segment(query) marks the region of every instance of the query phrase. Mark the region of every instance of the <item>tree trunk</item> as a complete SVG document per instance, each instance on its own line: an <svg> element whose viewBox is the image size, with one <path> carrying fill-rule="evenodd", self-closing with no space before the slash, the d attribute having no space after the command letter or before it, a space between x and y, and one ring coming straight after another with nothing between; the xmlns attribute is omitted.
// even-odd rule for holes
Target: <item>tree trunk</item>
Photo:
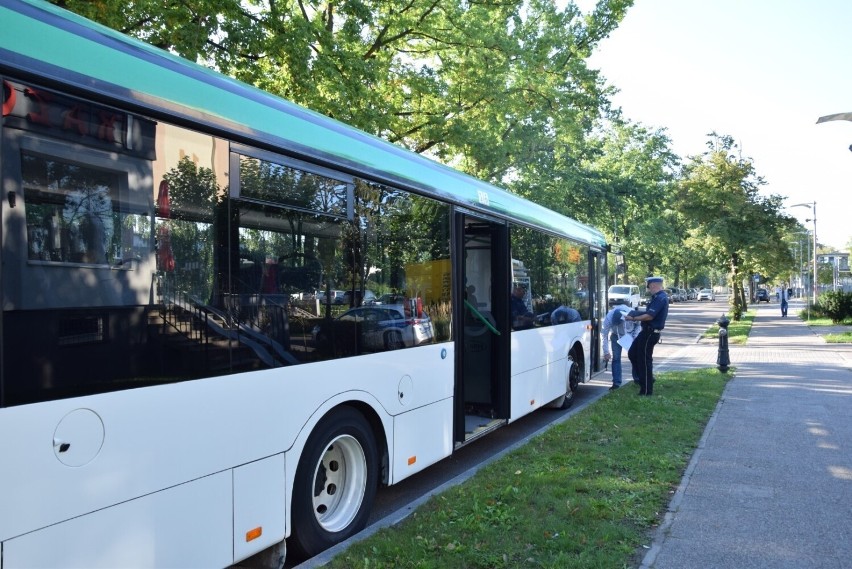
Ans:
<svg viewBox="0 0 852 569"><path fill-rule="evenodd" d="M731 270L731 287L732 293L730 299L732 317L735 322L741 320L742 315L745 310L747 305L744 292L742 285L742 279L739 273L739 259L737 254L733 253L730 260Z"/></svg>

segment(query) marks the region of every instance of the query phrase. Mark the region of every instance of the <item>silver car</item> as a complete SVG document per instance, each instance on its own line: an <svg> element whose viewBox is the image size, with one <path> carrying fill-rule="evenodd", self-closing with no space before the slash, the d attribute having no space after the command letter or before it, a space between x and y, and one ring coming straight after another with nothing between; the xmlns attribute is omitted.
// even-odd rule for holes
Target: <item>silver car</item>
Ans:
<svg viewBox="0 0 852 569"><path fill-rule="evenodd" d="M318 345L331 341L347 330L357 330L359 345L362 349L370 351L382 351L416 346L434 342L434 337L431 319L425 314L416 317L406 313L406 305L371 305L350 309L334 320L317 325L313 330L313 338Z"/></svg>
<svg viewBox="0 0 852 569"><path fill-rule="evenodd" d="M713 290L708 288L706 288L699 291L697 296L697 300L702 301L715 301L715 296Z"/></svg>

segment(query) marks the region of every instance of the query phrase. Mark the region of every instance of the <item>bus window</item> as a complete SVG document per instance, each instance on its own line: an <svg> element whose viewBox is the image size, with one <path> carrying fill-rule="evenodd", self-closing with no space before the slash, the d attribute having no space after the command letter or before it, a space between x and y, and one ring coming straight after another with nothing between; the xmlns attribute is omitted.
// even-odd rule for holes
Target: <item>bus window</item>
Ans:
<svg viewBox="0 0 852 569"><path fill-rule="evenodd" d="M514 283L522 286L525 290L525 301L533 314L536 326L545 326L553 324L552 319L555 310L560 309L557 314L576 311L584 321L590 318L590 300L588 296L588 264L589 246L556 237L521 226L512 226L511 247L513 261ZM564 319L568 323L574 319L569 317Z"/></svg>
<svg viewBox="0 0 852 569"><path fill-rule="evenodd" d="M358 180L355 189L355 219L364 236L361 257L347 284L350 289L375 291L377 304L403 314L408 324L397 328L401 330L399 347L413 347L424 344L449 340L451 327L451 275L449 246L450 209L446 204L410 193Z"/></svg>

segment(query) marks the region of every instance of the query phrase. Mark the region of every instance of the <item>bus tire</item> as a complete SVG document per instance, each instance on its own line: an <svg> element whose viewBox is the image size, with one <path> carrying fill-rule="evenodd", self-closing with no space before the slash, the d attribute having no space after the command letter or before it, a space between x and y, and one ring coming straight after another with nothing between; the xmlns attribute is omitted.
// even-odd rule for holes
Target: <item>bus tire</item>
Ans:
<svg viewBox="0 0 852 569"><path fill-rule="evenodd" d="M575 348L570 351L568 359L571 363L568 373L568 382L570 390L572 393L576 392L579 386L583 381L585 371L583 358L580 352Z"/></svg>
<svg viewBox="0 0 852 569"><path fill-rule="evenodd" d="M578 381L580 364L576 362L573 350L569 355L567 359L568 370L566 376L566 393L551 402L550 407L561 410L569 409L573 403Z"/></svg>
<svg viewBox="0 0 852 569"><path fill-rule="evenodd" d="M292 520L293 534L288 541L297 557L306 559L346 539L365 527L374 500L378 482L378 451L372 430L363 415L352 407L344 406L329 414L320 421L309 437L296 471L292 502Z"/></svg>

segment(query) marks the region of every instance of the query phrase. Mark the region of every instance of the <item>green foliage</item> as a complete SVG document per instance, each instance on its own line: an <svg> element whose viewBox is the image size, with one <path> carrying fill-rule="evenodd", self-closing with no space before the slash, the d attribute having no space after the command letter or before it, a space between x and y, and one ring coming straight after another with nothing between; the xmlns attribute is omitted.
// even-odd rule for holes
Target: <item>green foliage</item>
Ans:
<svg viewBox="0 0 852 569"><path fill-rule="evenodd" d="M490 568L538 567L542 568L637 567L643 549L677 485L728 378L715 370L659 374L654 398L636 398L632 385L622 388L478 472L472 479L435 497L395 527L383 529L334 558L327 567L353 569L382 568Z"/></svg>
<svg viewBox="0 0 852 569"><path fill-rule="evenodd" d="M823 337L827 343L852 343L852 332L847 331L836 334L828 334Z"/></svg>
<svg viewBox="0 0 852 569"><path fill-rule="evenodd" d="M634 0L600 0L590 14L584 14L571 2L508 0L504 2L348 0L315 0L267 2L258 0L196 0L192 2L52 0L62 6L138 38L421 153L426 152L479 177L495 182L532 164L548 166L561 159L565 149L577 145L609 107L603 78L585 63L593 48L615 29Z"/></svg>
<svg viewBox="0 0 852 569"><path fill-rule="evenodd" d="M157 227L165 229L176 265L173 275L175 287L204 299L209 297L213 284L213 275L209 268L213 263L213 221L215 205L222 195L217 183L215 173L209 168L199 167L188 157L184 157L162 177L169 187L169 218L162 217L164 212L158 210Z"/></svg>
<svg viewBox="0 0 852 569"><path fill-rule="evenodd" d="M736 318L745 308L746 300L741 283L755 273L772 273L774 268L789 267L791 256L785 242L786 236L797 224L794 219L783 213L783 197L778 195L764 196L759 191L764 181L757 173L751 160L741 156L731 136L718 136L713 132L708 143L710 151L702 156L692 157L680 181L677 207L691 222L693 236L702 242L710 258L721 266L728 265L732 291L733 313Z"/></svg>
<svg viewBox="0 0 852 569"><path fill-rule="evenodd" d="M592 11L584 14L572 1L508 0L504 2L348 0L196 0L192 2L51 0L65 8L413 150L510 189L545 206L599 227L620 243L629 280L638 282L649 273L664 273L673 284L686 286L710 270L729 273L737 302L742 302L741 281L754 272L773 278L789 272L792 261L786 247L772 247L792 221L781 213L782 198L758 194L762 182L750 160L738 156L732 137L711 135L711 152L691 159L682 170L664 129L632 124L610 106L614 89L586 62L600 41L616 29L634 0L599 0Z"/></svg>
<svg viewBox="0 0 852 569"><path fill-rule="evenodd" d="M852 293L841 291L828 291L821 295L818 302L819 307L816 314L824 315L831 319L832 323L840 323L849 318L852 318Z"/></svg>
<svg viewBox="0 0 852 569"><path fill-rule="evenodd" d="M727 314L731 323L728 326L728 344L744 344L746 343L752 327L756 312L752 310L741 314L739 318L734 318L733 310ZM713 339L718 339L719 326L714 323L702 336L702 338Z"/></svg>
<svg viewBox="0 0 852 569"><path fill-rule="evenodd" d="M729 298L730 312L730 316L732 321L740 321L745 310L746 302L738 299L736 294L732 294Z"/></svg>

